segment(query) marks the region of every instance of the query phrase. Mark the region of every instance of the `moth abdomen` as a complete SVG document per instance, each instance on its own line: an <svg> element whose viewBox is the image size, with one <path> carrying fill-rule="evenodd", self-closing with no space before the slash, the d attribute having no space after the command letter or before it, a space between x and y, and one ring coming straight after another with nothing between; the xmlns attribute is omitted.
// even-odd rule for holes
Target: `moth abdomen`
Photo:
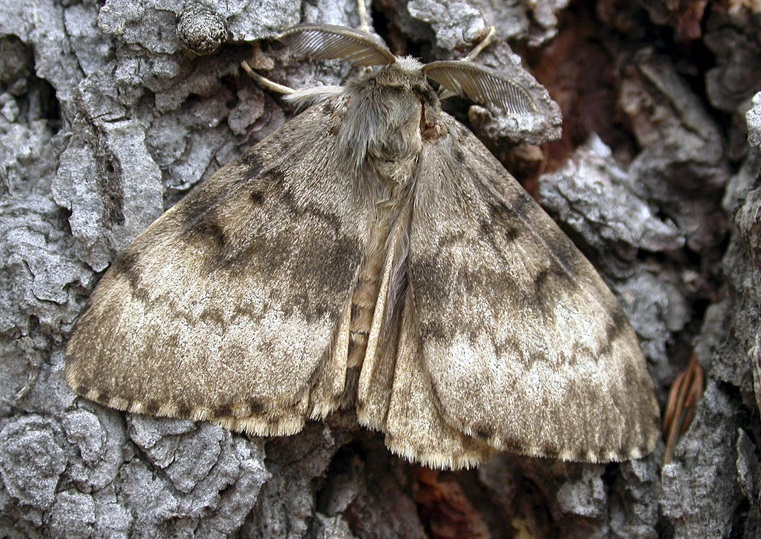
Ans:
<svg viewBox="0 0 761 539"><path fill-rule="evenodd" d="M376 216L367 247L367 253L361 267L351 301L351 316L348 355L348 366L362 366L373 321L381 285L382 272L387 255L386 246L392 221L397 213L393 204L381 203L376 206Z"/></svg>

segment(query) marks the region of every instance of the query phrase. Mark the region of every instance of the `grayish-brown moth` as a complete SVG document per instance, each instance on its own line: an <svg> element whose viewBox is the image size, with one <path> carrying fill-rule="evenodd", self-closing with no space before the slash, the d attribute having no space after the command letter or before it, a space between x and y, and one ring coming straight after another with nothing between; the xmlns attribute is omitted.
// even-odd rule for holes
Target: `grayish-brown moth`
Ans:
<svg viewBox="0 0 761 539"><path fill-rule="evenodd" d="M264 436L297 433L308 419L319 419L342 407L354 405L360 424L385 432L387 446L397 454L426 465L455 469L479 464L496 450L585 462L616 461L644 456L653 449L658 433L658 408L651 379L637 339L615 298L588 261L472 133L440 109L440 99L427 79L475 101L517 112L534 106L527 91L494 71L468 61L422 63L410 58L398 58L363 32L325 25L300 25L282 35L297 49L319 59L344 59L358 66L377 66L342 87L322 87L294 93L293 100L310 107L235 162L224 167L156 221L120 255L98 285L68 345L66 376L78 394L108 406L137 413L215 421L230 429Z"/></svg>

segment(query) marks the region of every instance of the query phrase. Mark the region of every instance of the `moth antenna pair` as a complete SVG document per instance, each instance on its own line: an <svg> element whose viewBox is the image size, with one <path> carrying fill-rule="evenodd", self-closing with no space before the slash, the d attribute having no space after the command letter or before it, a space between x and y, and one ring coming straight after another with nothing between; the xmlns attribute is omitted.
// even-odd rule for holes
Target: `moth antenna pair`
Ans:
<svg viewBox="0 0 761 539"><path fill-rule="evenodd" d="M528 114L537 112L537 106L526 88L496 71L471 61L494 40L495 31L493 26L486 37L462 60L430 62L422 67L423 74L440 85L443 91L439 94L441 99L458 95L480 105L494 105L508 114ZM279 35L278 39L287 42L293 51L315 60L342 60L359 67L387 66L397 62L397 57L383 45L364 32L334 25L314 24L302 24L292 27ZM258 84L271 91L285 95L292 95L297 91L276 83L258 74L244 61L241 66Z"/></svg>

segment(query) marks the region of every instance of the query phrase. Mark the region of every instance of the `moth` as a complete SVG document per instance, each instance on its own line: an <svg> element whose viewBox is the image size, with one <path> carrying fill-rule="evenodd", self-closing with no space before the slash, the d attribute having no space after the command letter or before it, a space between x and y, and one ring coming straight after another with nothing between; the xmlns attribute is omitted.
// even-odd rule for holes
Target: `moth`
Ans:
<svg viewBox="0 0 761 539"><path fill-rule="evenodd" d="M77 394L110 407L136 413L214 421L230 429L265 436L295 434L309 420L320 419L341 408L354 407L359 424L385 433L385 443L392 452L428 466L456 469L475 466L498 450L573 461L600 462L638 458L652 451L658 435L658 405L644 356L619 304L590 263L474 135L444 111L430 80L475 102L516 112L533 106L529 92L497 72L467 60L423 64L409 57L399 58L362 31L306 23L282 34L295 49L317 59L342 59L367 69L343 86L300 90L291 98L307 109L198 187L144 231L115 261L94 291L67 346L66 378Z"/></svg>

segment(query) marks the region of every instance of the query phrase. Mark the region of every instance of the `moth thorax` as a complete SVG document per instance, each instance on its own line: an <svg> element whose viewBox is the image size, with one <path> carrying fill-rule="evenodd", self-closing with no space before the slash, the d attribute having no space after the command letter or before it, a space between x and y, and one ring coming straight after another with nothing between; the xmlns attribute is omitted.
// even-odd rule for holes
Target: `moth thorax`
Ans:
<svg viewBox="0 0 761 539"><path fill-rule="evenodd" d="M405 86L388 85L378 77L362 80L350 91L344 120L339 131L339 145L351 167L363 169L385 184L387 188L407 183L413 174L419 155L423 148L421 129L424 106L419 96Z"/></svg>

